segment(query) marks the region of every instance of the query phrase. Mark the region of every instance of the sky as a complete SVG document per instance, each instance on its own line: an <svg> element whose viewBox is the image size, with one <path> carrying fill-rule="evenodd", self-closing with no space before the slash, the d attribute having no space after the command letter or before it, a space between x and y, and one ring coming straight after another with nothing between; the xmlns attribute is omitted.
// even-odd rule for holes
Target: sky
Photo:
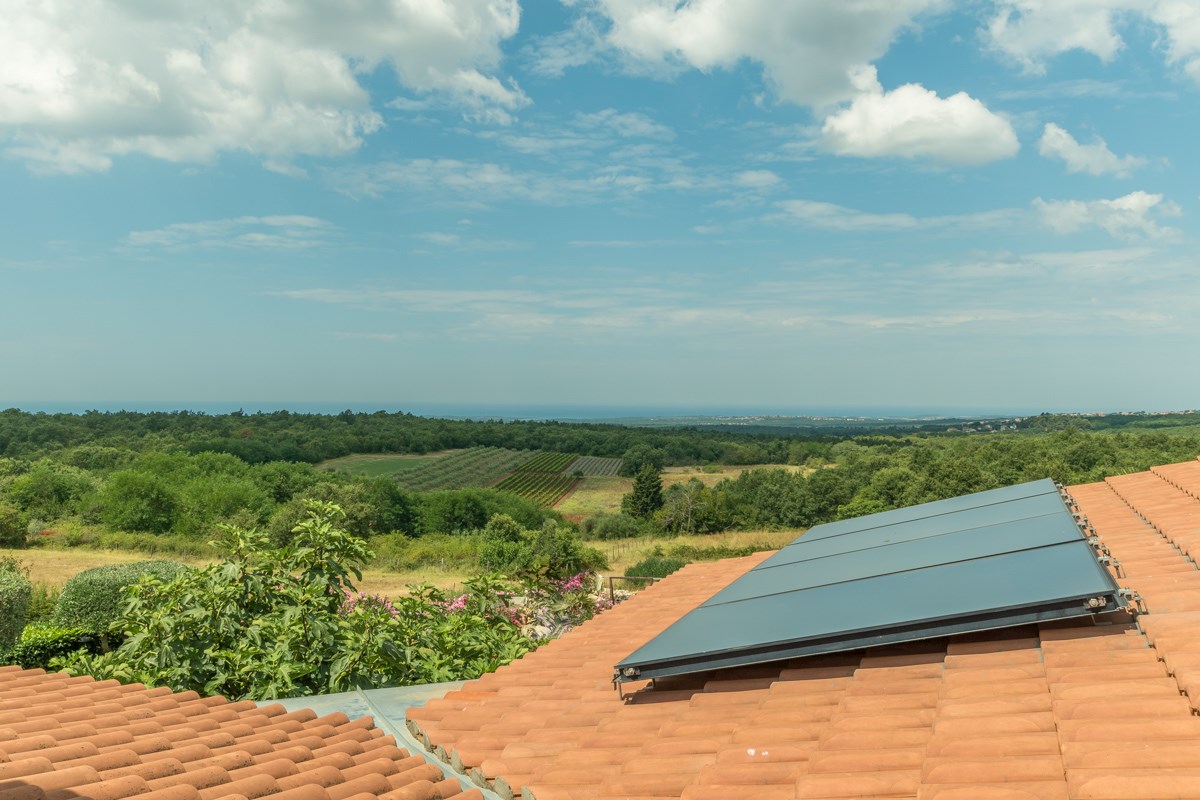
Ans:
<svg viewBox="0 0 1200 800"><path fill-rule="evenodd" d="M1200 0L420 0L151 2L0 0L0 406L326 403L397 408L561 406L755 409L1162 410L1200 407L1200 249Z"/></svg>

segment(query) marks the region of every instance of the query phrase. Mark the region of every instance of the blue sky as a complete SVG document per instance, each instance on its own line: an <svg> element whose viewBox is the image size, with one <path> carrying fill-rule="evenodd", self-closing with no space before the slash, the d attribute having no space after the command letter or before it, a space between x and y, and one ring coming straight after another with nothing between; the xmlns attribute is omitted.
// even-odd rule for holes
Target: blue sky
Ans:
<svg viewBox="0 0 1200 800"><path fill-rule="evenodd" d="M196 13L173 5L101 2L83 5L0 0L0 240L0 405L138 403L343 403L366 407L609 405L737 410L858 407L1019 410L1197 408L1200 281L1197 258L1200 3L1195 0L740 0L540 0L375 0L352 4L215 0Z"/></svg>

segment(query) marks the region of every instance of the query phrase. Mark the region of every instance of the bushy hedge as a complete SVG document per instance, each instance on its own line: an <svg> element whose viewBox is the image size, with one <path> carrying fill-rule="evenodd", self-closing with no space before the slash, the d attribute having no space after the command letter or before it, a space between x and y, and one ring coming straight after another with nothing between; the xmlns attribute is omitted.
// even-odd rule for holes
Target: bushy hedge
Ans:
<svg viewBox="0 0 1200 800"><path fill-rule="evenodd" d="M51 659L70 654L82 649L97 653L97 638L78 628L61 627L48 623L35 623L26 626L8 656L9 660L26 668L49 667Z"/></svg>
<svg viewBox="0 0 1200 800"><path fill-rule="evenodd" d="M606 540L634 538L645 532L638 520L633 517L623 513L601 513L583 520L582 533L587 538Z"/></svg>
<svg viewBox="0 0 1200 800"><path fill-rule="evenodd" d="M641 561L628 567L625 572L625 577L645 577L664 578L687 565L687 561L681 558L664 555L660 548L656 548L655 552Z"/></svg>
<svg viewBox="0 0 1200 800"><path fill-rule="evenodd" d="M7 569L0 569L0 651L8 651L17 640L25 625L31 590L31 584L23 574Z"/></svg>
<svg viewBox="0 0 1200 800"><path fill-rule="evenodd" d="M91 632L104 632L121 613L123 602L121 590L126 586L136 583L144 576L151 576L164 580L170 580L188 568L184 565L166 560L151 560L127 564L103 566L83 571L69 580L64 587L55 608L54 622L62 627L77 628Z"/></svg>

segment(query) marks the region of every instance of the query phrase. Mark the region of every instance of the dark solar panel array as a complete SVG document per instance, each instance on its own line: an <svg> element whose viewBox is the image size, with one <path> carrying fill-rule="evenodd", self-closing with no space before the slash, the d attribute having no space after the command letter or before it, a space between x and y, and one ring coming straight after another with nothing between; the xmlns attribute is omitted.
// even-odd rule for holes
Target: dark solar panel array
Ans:
<svg viewBox="0 0 1200 800"><path fill-rule="evenodd" d="M617 680L665 676L798 657L1125 610L1126 605L1109 573L1101 566L1053 481L1043 480L815 527L704 603L617 665Z"/></svg>

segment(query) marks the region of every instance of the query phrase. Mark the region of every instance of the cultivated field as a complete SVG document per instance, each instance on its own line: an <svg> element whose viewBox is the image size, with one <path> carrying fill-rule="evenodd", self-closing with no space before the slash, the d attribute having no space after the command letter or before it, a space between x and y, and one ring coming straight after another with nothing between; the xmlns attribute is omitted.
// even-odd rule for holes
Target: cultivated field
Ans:
<svg viewBox="0 0 1200 800"><path fill-rule="evenodd" d="M411 470L441 459L459 451L450 450L423 454L357 454L329 460L316 465L317 470L340 471L356 475L365 475L371 477L391 475Z"/></svg>
<svg viewBox="0 0 1200 800"><path fill-rule="evenodd" d="M607 458L591 456L581 456L569 465L565 471L571 473L581 473L586 477L608 477L617 475L622 463L622 459L616 458Z"/></svg>
<svg viewBox="0 0 1200 800"><path fill-rule="evenodd" d="M493 488L513 493L533 501L544 507L552 506L573 488L581 480L568 474L516 471L496 484Z"/></svg>
<svg viewBox="0 0 1200 800"><path fill-rule="evenodd" d="M416 468L397 474L396 478L400 486L411 491L427 491L441 489L455 489L476 486L486 486L500 479L511 471L538 456L538 451L524 451L490 447L477 447L464 450L456 451L449 455L423 463Z"/></svg>

